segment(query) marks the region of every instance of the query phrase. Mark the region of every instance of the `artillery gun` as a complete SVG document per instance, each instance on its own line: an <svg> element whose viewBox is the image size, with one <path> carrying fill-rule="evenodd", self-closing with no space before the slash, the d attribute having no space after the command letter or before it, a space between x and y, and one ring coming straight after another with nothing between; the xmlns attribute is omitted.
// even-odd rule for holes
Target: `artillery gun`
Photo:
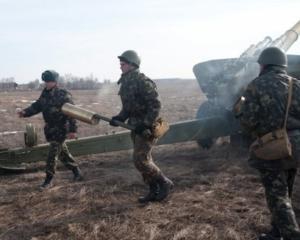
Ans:
<svg viewBox="0 0 300 240"><path fill-rule="evenodd" d="M196 118L201 119L209 117L214 117L227 118L232 125L239 125L232 114L232 108L236 101L240 98L243 91L250 81L257 77L259 72L259 65L257 64L257 60L260 54L265 48L273 46L280 48L286 52L293 44L297 40L300 33L300 21L278 38L273 41L271 37L267 37L255 45L253 44L241 54L239 58L225 59L212 60L196 64L193 68L194 73L202 91L207 96L207 101L202 104L197 111ZM288 59L288 73L296 78L300 78L300 55L287 55ZM202 139L198 141L199 145L208 148L212 145L214 141L211 137L207 139ZM231 140L236 139L236 135L231 134Z"/></svg>
<svg viewBox="0 0 300 240"><path fill-rule="evenodd" d="M256 60L262 50L269 46L277 46L283 48L286 52L292 44L296 41L300 32L300 21L294 27L289 30L279 38L273 41L268 36L261 42L256 45L252 45L238 58L213 60L201 63L194 66L193 70L201 89L207 95L207 101L200 106L195 120L184 121L171 124L168 132L158 141L158 145L190 141L196 141L204 147L208 147L213 143L213 139L224 136L236 136L239 132L239 126L232 115L232 106L239 97L243 89L258 73L258 68ZM13 171L24 170L23 163L29 163L41 161L47 157L48 149L48 144L36 144L36 135L35 128L29 126L25 132L25 147L9 149L0 149L0 169ZM106 135L93 136L67 141L68 146L74 156L93 154L131 149L132 145L129 131L122 132ZM300 78L300 56L296 55L288 55L289 66L288 71L290 75ZM83 111L83 112L78 111L74 116L91 124L98 124L98 120L93 118L95 113ZM109 120L107 117L101 120Z"/></svg>
<svg viewBox="0 0 300 240"><path fill-rule="evenodd" d="M178 143L178 142L195 141L203 138L225 136L237 130L236 129L224 128L223 125L229 125L226 119L223 119L216 117L206 119L185 121L171 124L168 132L158 141L158 145ZM74 140L66 141L69 149L72 153L72 155L77 156L101 153L132 149L131 139L129 131L123 131L114 134L85 137ZM24 171L23 163L32 163L40 161L47 158L49 144L39 144L39 145L0 150L0 169L7 171ZM31 138L29 142L33 141Z"/></svg>

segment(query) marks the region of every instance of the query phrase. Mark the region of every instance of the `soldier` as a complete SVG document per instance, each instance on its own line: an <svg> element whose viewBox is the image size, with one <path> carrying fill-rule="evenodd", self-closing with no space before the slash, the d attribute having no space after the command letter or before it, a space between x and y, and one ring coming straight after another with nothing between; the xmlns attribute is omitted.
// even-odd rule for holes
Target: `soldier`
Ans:
<svg viewBox="0 0 300 240"><path fill-rule="evenodd" d="M249 164L258 170L260 175L261 181L264 187L268 207L271 213L271 222L272 228L270 232L260 235L259 240L277 240L281 239L288 240L300 240L300 232L291 201L294 183L297 171L300 154L300 81L297 79L292 79L293 83L292 99L287 120L287 132L292 145L292 159L264 160L257 157L252 153L250 155ZM289 77L286 72L287 64L287 58L285 54L281 49L274 47L269 47L262 51L258 59L260 66L260 71L259 76L248 85L239 108L236 112L237 116L240 120L243 130L250 136L260 137L268 133L276 130L282 128L285 117L289 88Z"/></svg>
<svg viewBox="0 0 300 240"><path fill-rule="evenodd" d="M65 90L58 87L57 82L59 77L58 73L52 70L48 70L42 73L42 79L46 85L40 96L32 105L18 113L20 117L29 117L42 112L45 123L44 131L46 139L50 144L46 167L46 177L43 184L40 186L42 190L52 186L52 180L55 173L56 165L56 160L60 159L65 166L73 172L75 181L81 181L83 178L79 168L73 157L70 153L65 143L66 135L71 139L76 138L76 129L77 131L76 121L72 118L68 117L61 112L61 108L64 103L73 103L72 101L71 94Z"/></svg>
<svg viewBox="0 0 300 240"><path fill-rule="evenodd" d="M151 133L151 129L158 118L161 107L155 83L139 71L140 59L136 52L131 50L128 50L118 57L120 61L120 67L122 74L118 82L120 86L119 94L122 102L122 108L119 114L113 117L110 123L113 126L118 126L115 120L124 122L128 119L128 123L135 126L135 131L131 131L131 136L134 146L133 158L135 166L141 173L145 183L149 185L149 193L145 196L138 198L139 203L146 203L152 201L161 201L167 197L173 185L172 181L165 176L153 161L151 154L152 149L157 140Z"/></svg>

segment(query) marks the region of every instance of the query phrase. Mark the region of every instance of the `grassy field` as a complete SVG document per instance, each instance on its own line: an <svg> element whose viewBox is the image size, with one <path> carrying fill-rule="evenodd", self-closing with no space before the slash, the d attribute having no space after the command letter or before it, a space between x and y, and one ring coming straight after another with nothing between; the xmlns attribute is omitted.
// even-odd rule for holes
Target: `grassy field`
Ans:
<svg viewBox="0 0 300 240"><path fill-rule="evenodd" d="M175 183L175 190L166 202L143 205L137 203L137 197L146 193L146 188L131 161L131 151L84 156L77 159L85 177L85 181L77 183L72 182L72 173L59 166L53 188L43 192L38 192L38 185L42 182L44 177L42 160L34 170L25 174L0 176L0 240L7 240L92 240L96 239L153 240L192 240L196 239L213 240L255 240L259 232L267 230L269 226L269 215L264 198L263 189L255 172L247 166L247 151L239 148L234 148L225 142L218 144L209 150L202 150L195 142L155 147L153 154L155 161L161 168ZM171 122L193 119L199 106L205 99L196 82L191 81L158 82L158 86L163 105L162 115ZM0 94L1 127L0 132L23 130L26 123L33 122L39 129L39 143L46 141L42 135L43 122L40 115L29 119L18 119L15 112L17 108L23 108L39 96L39 92L12 92ZM118 88L114 85L108 85L99 91L72 91L75 103L108 116L116 114L120 109L120 102L117 94ZM92 126L79 122L79 137L100 134L105 134L122 129L112 128L102 121L98 126ZM22 133L1 138L0 142L1 148L23 146L23 138ZM297 180L294 201L296 213L300 217L299 184Z"/></svg>

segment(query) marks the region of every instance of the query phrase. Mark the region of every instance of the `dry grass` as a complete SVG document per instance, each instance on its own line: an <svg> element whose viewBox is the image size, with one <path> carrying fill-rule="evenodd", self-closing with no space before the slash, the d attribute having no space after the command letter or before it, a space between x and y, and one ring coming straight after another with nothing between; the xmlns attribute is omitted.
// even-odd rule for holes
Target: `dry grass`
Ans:
<svg viewBox="0 0 300 240"><path fill-rule="evenodd" d="M142 240L192 240L196 239L213 240L245 240L256 239L257 233L267 228L269 223L269 215L265 204L263 190L256 175L246 164L247 153L239 149L234 149L227 144L216 146L208 151L201 150L195 143L180 144L155 147L154 157L161 168L175 182L176 188L167 202L141 205L136 202L138 196L145 193L146 189L131 161L131 151L126 151L81 157L79 162L85 176L85 181L78 183L71 182L72 174L63 168L59 168L53 189L40 193L36 187L42 182L44 175L42 171L32 172L22 175L0 176L0 240L60 240L71 239L86 240L107 239ZM172 121L193 118L199 103L203 98L194 82L170 87L164 85L160 86L165 116ZM105 93L98 95L94 92L74 92L75 100L109 116L115 113L119 103L118 98L114 95L117 88L113 88ZM96 128L80 123L80 136L108 132L113 130L104 124ZM1 125L2 130L17 130L22 122L14 117L14 110L9 110L9 114L0 116L10 123L6 126ZM2 108L10 108L13 100L25 97L21 93L16 97L12 93L0 98ZM299 186L296 185L295 208L299 216ZM41 126L40 117L29 120ZM18 143L19 140L6 143L12 145ZM14 107L22 106L18 101ZM101 103L92 105L93 101ZM110 101L106 96L111 96Z"/></svg>

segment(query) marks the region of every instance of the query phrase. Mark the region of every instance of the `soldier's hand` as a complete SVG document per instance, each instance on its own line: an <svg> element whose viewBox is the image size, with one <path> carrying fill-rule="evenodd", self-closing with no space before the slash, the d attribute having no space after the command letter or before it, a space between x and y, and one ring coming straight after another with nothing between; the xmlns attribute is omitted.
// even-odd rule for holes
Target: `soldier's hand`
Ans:
<svg viewBox="0 0 300 240"><path fill-rule="evenodd" d="M76 139L77 138L77 134L73 132L69 132L71 133L68 133L68 139Z"/></svg>
<svg viewBox="0 0 300 240"><path fill-rule="evenodd" d="M25 114L25 113L26 112L21 109L16 109L16 111L18 115L19 118L23 118Z"/></svg>
<svg viewBox="0 0 300 240"><path fill-rule="evenodd" d="M114 116L110 119L112 120L108 123L112 126L120 126L115 122L117 121L124 122L123 118L122 118L119 116Z"/></svg>
<svg viewBox="0 0 300 240"><path fill-rule="evenodd" d="M242 105L243 105L245 101L245 97L243 96L241 97L240 97L234 105L233 108L233 112L236 118L239 118L242 114Z"/></svg>

